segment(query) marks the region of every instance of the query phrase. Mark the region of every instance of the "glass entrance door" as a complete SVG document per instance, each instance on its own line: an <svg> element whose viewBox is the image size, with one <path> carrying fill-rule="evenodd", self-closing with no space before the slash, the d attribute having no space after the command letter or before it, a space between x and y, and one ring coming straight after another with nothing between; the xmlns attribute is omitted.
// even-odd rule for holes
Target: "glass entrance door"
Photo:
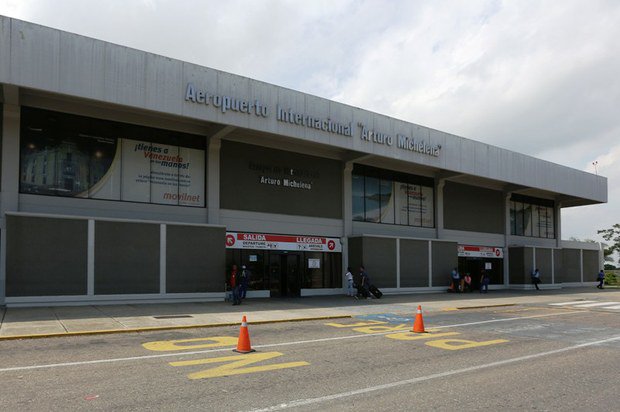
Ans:
<svg viewBox="0 0 620 412"><path fill-rule="evenodd" d="M300 254L293 252L291 253L271 253L269 261L270 287L271 297L296 297L300 296Z"/></svg>

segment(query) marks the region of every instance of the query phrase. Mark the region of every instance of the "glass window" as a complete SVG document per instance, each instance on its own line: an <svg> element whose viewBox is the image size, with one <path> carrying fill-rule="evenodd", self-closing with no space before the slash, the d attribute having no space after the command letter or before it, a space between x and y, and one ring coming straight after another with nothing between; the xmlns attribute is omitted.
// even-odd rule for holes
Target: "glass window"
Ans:
<svg viewBox="0 0 620 412"><path fill-rule="evenodd" d="M523 218L524 224L523 235L526 236L532 236L532 205L527 203L524 203L523 208Z"/></svg>
<svg viewBox="0 0 620 412"><path fill-rule="evenodd" d="M395 185L394 197L395 207L395 223L402 225L408 225L408 184L401 182L396 182Z"/></svg>
<svg viewBox="0 0 620 412"><path fill-rule="evenodd" d="M516 202L515 206L515 213L516 227L515 234L519 236L523 236L524 227L523 222L523 203L519 202Z"/></svg>
<svg viewBox="0 0 620 412"><path fill-rule="evenodd" d="M535 237L541 237L540 232L540 209L543 207L536 205L532 205L532 219L531 217L532 225L532 236Z"/></svg>
<svg viewBox="0 0 620 412"><path fill-rule="evenodd" d="M402 173L388 171L367 166L355 165L352 177L352 219L359 221L363 220L368 222L426 227L434 227L434 188L432 178L409 175ZM422 181L426 184L415 184L407 181Z"/></svg>
<svg viewBox="0 0 620 412"><path fill-rule="evenodd" d="M422 226L421 203L421 191L420 186L414 185L408 185L408 193L409 215L409 225L416 226Z"/></svg>
<svg viewBox="0 0 620 412"><path fill-rule="evenodd" d="M381 214L380 219L381 223L395 224L394 213L394 203L392 194L393 190L393 182L389 180L382 179L380 185L381 209Z"/></svg>
<svg viewBox="0 0 620 412"><path fill-rule="evenodd" d="M553 238L555 237L554 230L554 209L547 206L546 211L547 218L546 221L546 227L547 231L546 236L548 238Z"/></svg>
<svg viewBox="0 0 620 412"><path fill-rule="evenodd" d="M44 110L22 107L20 145L20 193L115 200L200 207L205 207L205 141L203 137Z"/></svg>
<svg viewBox="0 0 620 412"><path fill-rule="evenodd" d="M364 214L364 176L356 175L352 175L352 209L352 216L353 220L359 221L363 221L365 217Z"/></svg>
<svg viewBox="0 0 620 412"><path fill-rule="evenodd" d="M420 226L427 227L434 227L434 193L433 187L421 186L421 207L422 225Z"/></svg>
<svg viewBox="0 0 620 412"><path fill-rule="evenodd" d="M371 222L380 222L380 181L378 178L365 176L365 220Z"/></svg>

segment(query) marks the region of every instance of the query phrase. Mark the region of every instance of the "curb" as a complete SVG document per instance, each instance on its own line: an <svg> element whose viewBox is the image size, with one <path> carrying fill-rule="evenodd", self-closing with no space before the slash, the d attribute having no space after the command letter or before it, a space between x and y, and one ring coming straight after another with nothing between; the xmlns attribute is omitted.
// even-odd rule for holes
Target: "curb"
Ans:
<svg viewBox="0 0 620 412"><path fill-rule="evenodd" d="M0 341L27 339L38 339L64 337L79 336L96 335L146 332L159 331L176 330L236 326L241 324L241 322L229 322L227 323L199 324L195 325L163 326L105 330L97 330L69 332L42 334L14 335L6 336L0 336ZM256 325L295 322L352 318L354 315L333 315L331 316L314 317L270 320L247 322L250 325Z"/></svg>

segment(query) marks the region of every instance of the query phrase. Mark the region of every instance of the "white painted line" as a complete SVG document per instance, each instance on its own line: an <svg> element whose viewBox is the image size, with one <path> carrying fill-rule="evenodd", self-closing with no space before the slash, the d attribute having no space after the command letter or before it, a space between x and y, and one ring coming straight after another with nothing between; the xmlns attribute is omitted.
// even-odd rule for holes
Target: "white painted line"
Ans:
<svg viewBox="0 0 620 412"><path fill-rule="evenodd" d="M587 303L594 302L596 301L586 300L583 300L579 301L572 301L568 302L556 303L549 304L549 305L554 306L560 306L576 304L582 304Z"/></svg>
<svg viewBox="0 0 620 412"><path fill-rule="evenodd" d="M576 345L550 351L527 355L470 367L404 380L376 386L314 398L300 399L261 409L252 409L251 412L265 412L274 411L298 407L325 402L392 388L409 385L434 379L446 377L505 365L537 358L561 353L620 340L620 336L616 336L611 338Z"/></svg>
<svg viewBox="0 0 620 412"><path fill-rule="evenodd" d="M578 308L583 308L596 307L603 306L616 305L619 303L617 302L599 302L595 303L589 303L580 305L576 305L573 307Z"/></svg>
<svg viewBox="0 0 620 412"><path fill-rule="evenodd" d="M616 310L620 309L620 305L617 305L613 306L604 307L601 309L611 309Z"/></svg>
<svg viewBox="0 0 620 412"><path fill-rule="evenodd" d="M232 346L231 347L194 351L178 352L162 354L137 356L131 357L103 359L50 364L23 366L4 368L0 369L0 372L4 372L51 368L88 365L97 364L121 362L144 360L171 357L175 357L230 351ZM266 348L333 341L378 336L401 332L402 331L391 331L366 334L360 334L317 339L276 343L252 346L255 348ZM474 325L490 323L514 321L554 316L561 316L584 312L578 311L557 313L498 319L449 325L430 327L428 329L432 330Z"/></svg>

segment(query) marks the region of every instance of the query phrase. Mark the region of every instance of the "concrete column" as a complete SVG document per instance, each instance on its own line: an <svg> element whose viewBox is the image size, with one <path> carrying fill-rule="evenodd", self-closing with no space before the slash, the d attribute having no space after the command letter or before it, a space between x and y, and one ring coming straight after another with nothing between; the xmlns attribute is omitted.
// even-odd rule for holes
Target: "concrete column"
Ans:
<svg viewBox="0 0 620 412"><path fill-rule="evenodd" d="M342 273L346 273L347 266L350 266L348 260L348 237L352 235L352 178L353 162L349 161L344 164L343 173L343 197L342 201L343 207L342 215L343 223L343 231L341 243L342 243ZM343 281L343 287L345 287L344 280Z"/></svg>
<svg viewBox="0 0 620 412"><path fill-rule="evenodd" d="M511 193L504 193L505 201L505 217L504 256L503 262L504 284L505 286L509 286L510 282L509 263L509 253L508 246L510 241L511 235L510 210L510 203Z"/></svg>
<svg viewBox="0 0 620 412"><path fill-rule="evenodd" d="M561 227L562 220L561 217L561 208L562 202L560 201L556 201L554 212L555 216L554 228L555 232L556 242L556 247L560 248L561 246L561 232L562 234Z"/></svg>
<svg viewBox="0 0 620 412"><path fill-rule="evenodd" d="M400 273L400 238L397 238L396 241L396 286L398 290L400 287L401 276Z"/></svg>
<svg viewBox="0 0 620 412"><path fill-rule="evenodd" d="M433 267L432 262L433 264L432 257L432 241L429 240L428 243L428 283L429 287L433 287L432 277L433 271Z"/></svg>
<svg viewBox="0 0 620 412"><path fill-rule="evenodd" d="M436 206L435 210L436 216L436 235L437 239L443 239L444 221L444 200L443 191L445 184L445 179L438 179L435 189L436 193Z"/></svg>
<svg viewBox="0 0 620 412"><path fill-rule="evenodd" d="M220 159L221 139L216 137L209 139L207 161L207 198L208 220L208 224L219 224L220 216Z"/></svg>
<svg viewBox="0 0 620 412"><path fill-rule="evenodd" d="M16 86L3 86L4 101L2 108L1 152L0 175L0 298L0 306L5 306L6 288L6 247L7 241L5 212L19 211L19 164L20 124L19 90Z"/></svg>
<svg viewBox="0 0 620 412"><path fill-rule="evenodd" d="M160 257L159 261L160 271L160 295L165 295L167 292L167 254L166 255L167 247L167 224L160 224Z"/></svg>

